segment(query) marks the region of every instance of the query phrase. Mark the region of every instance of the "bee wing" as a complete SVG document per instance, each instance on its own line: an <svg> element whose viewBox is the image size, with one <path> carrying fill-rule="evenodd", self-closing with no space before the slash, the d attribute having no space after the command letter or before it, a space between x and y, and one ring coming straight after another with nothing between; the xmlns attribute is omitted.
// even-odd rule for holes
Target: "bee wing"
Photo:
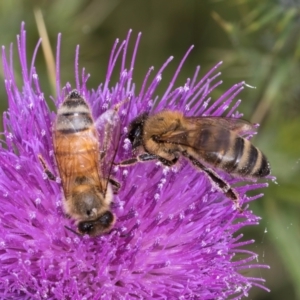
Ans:
<svg viewBox="0 0 300 300"><path fill-rule="evenodd" d="M243 135L255 130L255 126L251 123L245 120L236 118L224 117L188 117L190 118L186 118L193 124L199 124L199 126L210 126L208 125L216 126L220 126L224 128L234 132L239 135Z"/></svg>
<svg viewBox="0 0 300 300"><path fill-rule="evenodd" d="M217 152L221 145L226 145L229 140L230 133L232 133L236 136L244 134L254 129L253 125L247 121L233 118L213 117L191 117L186 119L185 129L180 130L170 131L163 134L156 138L157 142L175 144L192 148L198 152L206 153L208 156L210 152L213 156Z"/></svg>
<svg viewBox="0 0 300 300"><path fill-rule="evenodd" d="M95 123L99 137L100 149L100 166L104 175L109 176L113 162L117 153L120 136L121 128L120 119L118 114L118 110L114 108L108 110L98 117Z"/></svg>
<svg viewBox="0 0 300 300"><path fill-rule="evenodd" d="M80 136L80 138L77 137L75 141L70 137L66 136L62 139L59 139L55 145L54 149L56 154L57 165L61 179L63 183L64 191L66 199L72 190L76 181L80 180L78 170L80 170L81 166L85 166L89 171L88 177L95 180L95 183L99 181L99 185L102 184L99 180L99 169L98 150L88 151L74 151L74 147L80 145L81 150L91 147L91 140L95 139L94 131L89 130L86 136Z"/></svg>

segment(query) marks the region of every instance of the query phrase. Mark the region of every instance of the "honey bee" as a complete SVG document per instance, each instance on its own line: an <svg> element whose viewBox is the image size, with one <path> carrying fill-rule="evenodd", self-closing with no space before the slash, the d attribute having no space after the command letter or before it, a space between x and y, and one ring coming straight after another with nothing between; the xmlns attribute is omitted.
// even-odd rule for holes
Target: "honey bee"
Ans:
<svg viewBox="0 0 300 300"><path fill-rule="evenodd" d="M131 122L128 133L128 137L132 144L133 152L137 155L130 159L122 161L119 166L127 166L139 162L144 162L152 160L159 160L163 165L170 166L174 165L178 160L182 156L189 160L196 169L203 172L207 175L214 187L221 191L234 202L237 209L242 212L240 205L238 193L222 178L214 171L214 168L224 171L234 176L249 179L265 177L270 174L270 166L265 156L259 149L252 145L250 141L242 137L242 135L252 130L254 125L244 120L234 118L216 117L188 117L177 111L164 110L153 115L146 113L139 116Z"/></svg>
<svg viewBox="0 0 300 300"><path fill-rule="evenodd" d="M112 141L112 135L118 121L117 109L113 109L109 110L99 117L95 124L92 115L91 110L85 99L81 96L77 90L73 90L65 99L58 109L56 119L53 128L53 136L54 152L64 194L63 205L66 215L75 220L78 234L87 234L91 236L97 236L110 230L113 226L115 222L115 216L111 210L111 206L113 199L113 195L120 187L119 183L112 179L105 177L103 167L107 159L107 151ZM54 180L55 176L50 172L43 158L39 156L40 161L48 178ZM98 123L102 123L103 134L100 136L97 126Z"/></svg>

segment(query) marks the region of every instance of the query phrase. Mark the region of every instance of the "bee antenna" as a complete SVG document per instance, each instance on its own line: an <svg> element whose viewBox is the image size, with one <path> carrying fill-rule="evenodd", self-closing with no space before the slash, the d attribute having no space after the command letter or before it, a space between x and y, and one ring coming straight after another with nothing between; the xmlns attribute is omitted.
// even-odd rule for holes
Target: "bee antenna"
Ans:
<svg viewBox="0 0 300 300"><path fill-rule="evenodd" d="M64 227L75 234L79 236L82 236L80 234L69 227L68 226L64 226Z"/></svg>

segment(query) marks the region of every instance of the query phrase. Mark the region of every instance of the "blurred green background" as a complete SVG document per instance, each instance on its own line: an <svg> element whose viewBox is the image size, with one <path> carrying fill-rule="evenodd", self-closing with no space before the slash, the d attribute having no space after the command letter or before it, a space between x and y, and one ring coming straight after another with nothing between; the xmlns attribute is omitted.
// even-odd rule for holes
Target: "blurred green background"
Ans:
<svg viewBox="0 0 300 300"><path fill-rule="evenodd" d="M221 68L224 84L215 91L212 97L215 99L233 84L244 80L257 89L246 88L240 95L243 101L239 109L247 119L261 124L258 135L254 138L254 143L263 150L268 157L272 166L272 172L277 178L277 184L270 181L270 187L264 191L265 197L251 204L251 208L263 218L260 225L246 229L246 238L250 239L255 238L256 242L250 248L259 254L258 262L271 265L271 270L251 270L246 275L262 277L268 280L266 284L271 290L270 294L257 288L253 288L248 298L261 300L300 299L300 191L299 187L300 171L300 71L299 67L300 47L300 0L205 0L143 0L53 0L49 1L4 0L0 2L0 44L8 47L12 40L16 46L16 35L19 31L21 21L26 21L28 58L30 59L39 36L37 21L42 14L53 51L54 51L58 32L62 33L61 73L62 83L69 81L74 85L74 56L76 44L80 44L80 66L85 68L91 75L88 87L96 87L104 80L109 54L115 38L124 39L129 29L133 28L133 38L139 31L143 33L134 74L134 80L139 88L142 80L149 67L153 65L156 71L171 54L175 56L173 63L167 68L158 92L162 92L166 87L181 58L190 45L194 43L195 47L184 66L177 81L177 85L182 85L187 77L191 77L197 64L201 65L202 75L220 60L224 62ZM37 56L37 69L46 98L54 94L42 49ZM1 111L6 109L6 95L3 83L3 74L1 67L0 102ZM15 59L16 70L19 71L17 64Z"/></svg>

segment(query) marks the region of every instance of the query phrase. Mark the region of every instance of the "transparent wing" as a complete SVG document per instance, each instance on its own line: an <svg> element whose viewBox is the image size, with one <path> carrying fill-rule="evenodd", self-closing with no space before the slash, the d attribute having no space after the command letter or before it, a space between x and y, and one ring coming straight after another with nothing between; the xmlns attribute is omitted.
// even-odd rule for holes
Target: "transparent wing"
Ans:
<svg viewBox="0 0 300 300"><path fill-rule="evenodd" d="M208 156L209 153L214 154L220 150L220 149L230 147L230 139L236 139L237 137L254 130L254 126L247 121L233 118L211 117L191 117L187 118L183 129L167 132L154 138L159 143L167 143L180 145L192 148L198 152L206 153Z"/></svg>
<svg viewBox="0 0 300 300"><path fill-rule="evenodd" d="M99 179L99 175L101 176L101 173L99 174L99 170L98 149L92 148L95 150L91 151L91 144L99 145L95 141L96 137L93 131L85 132L85 135L79 137L77 136L65 136L57 141L55 146L55 150L56 158L60 176L62 181L64 190L65 196L68 196L77 181L84 181L88 178L92 181L102 183Z"/></svg>
<svg viewBox="0 0 300 300"><path fill-rule="evenodd" d="M204 125L208 126L211 125L216 126L220 126L228 130L234 131L236 134L240 135L244 135L249 133L255 131L255 126L251 123L245 120L236 118L222 117L188 117L189 122L197 124L201 125L200 126Z"/></svg>
<svg viewBox="0 0 300 300"><path fill-rule="evenodd" d="M112 165L118 150L119 140L120 140L121 128L120 119L118 113L118 109L113 108L108 110L98 117L95 123L97 131L99 136L100 150L100 158L99 156L100 163L100 167L103 174L108 178L111 172Z"/></svg>

